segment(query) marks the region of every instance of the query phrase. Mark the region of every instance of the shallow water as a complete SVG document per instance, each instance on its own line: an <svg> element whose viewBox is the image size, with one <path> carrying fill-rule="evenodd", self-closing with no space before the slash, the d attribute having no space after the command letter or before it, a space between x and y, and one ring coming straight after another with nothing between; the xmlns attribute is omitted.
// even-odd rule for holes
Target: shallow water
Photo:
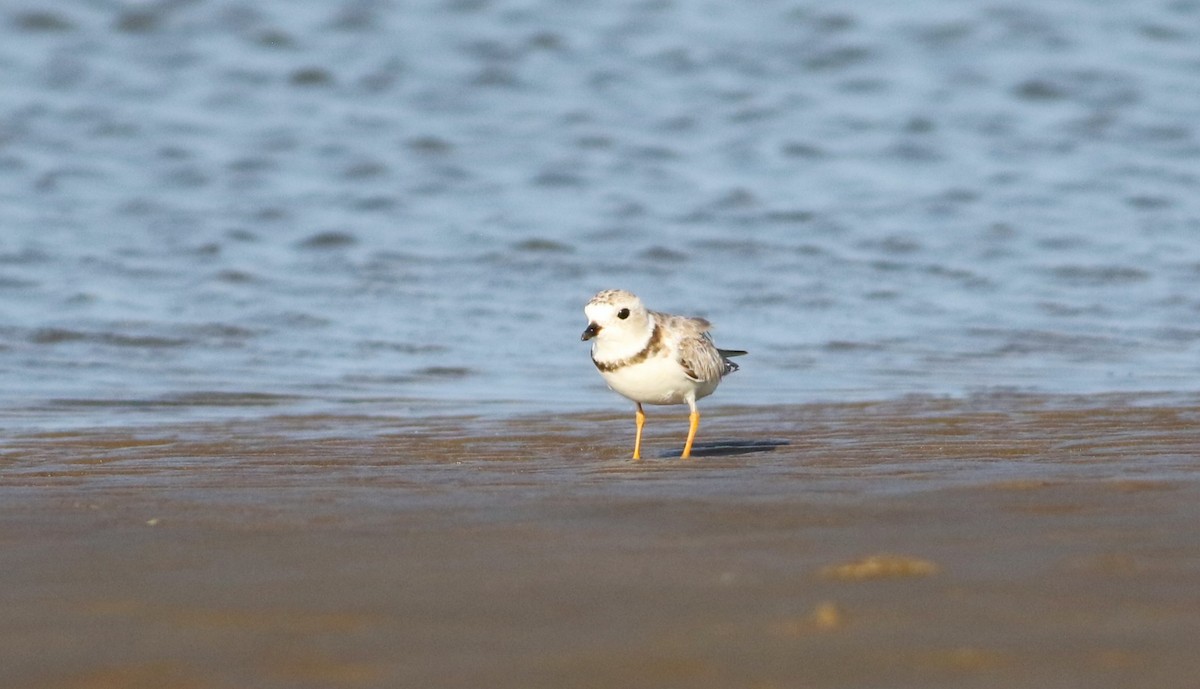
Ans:
<svg viewBox="0 0 1200 689"><path fill-rule="evenodd" d="M741 373L718 393L729 404L885 399L909 393L962 394L997 388L1057 393L1196 390L1200 357L1200 256L1197 185L1196 14L1192 3L918 3L863 2L842 10L800 3L712 4L613 2L587 4L478 2L410 4L363 0L348 2L56 3L51 9L9 8L0 19L0 227L0 384L9 425L31 430L280 413L499 414L620 407L588 365L580 306L600 287L637 290L654 308L710 317L721 344L753 351Z"/></svg>

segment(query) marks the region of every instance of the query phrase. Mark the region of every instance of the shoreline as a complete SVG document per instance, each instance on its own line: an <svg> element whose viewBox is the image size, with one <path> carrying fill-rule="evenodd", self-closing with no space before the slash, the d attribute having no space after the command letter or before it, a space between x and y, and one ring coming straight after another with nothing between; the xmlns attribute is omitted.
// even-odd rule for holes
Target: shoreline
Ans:
<svg viewBox="0 0 1200 689"><path fill-rule="evenodd" d="M1200 671L1193 643L1200 631L1200 460L1195 440L1200 404L1133 403L1131 398L993 396L971 400L911 399L865 404L705 408L695 458L679 461L687 413L651 411L644 444L648 460L631 462L632 414L601 412L550 417L410 419L310 416L27 436L7 440L0 470L0 523L4 523L0 684L25 689L180 687L603 686L648 687L986 687L1017 683L1047 687L1154 685L1186 686Z"/></svg>

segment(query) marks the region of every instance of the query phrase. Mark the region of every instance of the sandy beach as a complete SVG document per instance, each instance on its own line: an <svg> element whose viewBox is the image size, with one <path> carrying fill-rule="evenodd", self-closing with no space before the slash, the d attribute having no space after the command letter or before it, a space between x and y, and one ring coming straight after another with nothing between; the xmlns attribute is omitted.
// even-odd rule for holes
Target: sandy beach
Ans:
<svg viewBox="0 0 1200 689"><path fill-rule="evenodd" d="M0 472L3 566L0 685L24 689L303 687L1076 687L1188 687L1200 673L1200 532L1199 403L1151 396L1045 397L995 395L957 400L917 398L877 404L706 408L695 459L679 461L685 416L656 409L647 426L645 462L630 461L632 414L499 418L279 417L252 422L80 431L8 439Z"/></svg>

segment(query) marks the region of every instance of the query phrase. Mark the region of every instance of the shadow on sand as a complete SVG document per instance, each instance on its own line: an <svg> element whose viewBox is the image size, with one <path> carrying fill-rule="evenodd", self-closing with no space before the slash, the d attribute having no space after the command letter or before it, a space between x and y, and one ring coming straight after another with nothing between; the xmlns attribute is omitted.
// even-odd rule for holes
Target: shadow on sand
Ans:
<svg viewBox="0 0 1200 689"><path fill-rule="evenodd" d="M790 444L788 441L774 440L724 440L711 442L694 444L691 457L722 457L769 452ZM671 451L658 454L659 459L679 458L683 447Z"/></svg>

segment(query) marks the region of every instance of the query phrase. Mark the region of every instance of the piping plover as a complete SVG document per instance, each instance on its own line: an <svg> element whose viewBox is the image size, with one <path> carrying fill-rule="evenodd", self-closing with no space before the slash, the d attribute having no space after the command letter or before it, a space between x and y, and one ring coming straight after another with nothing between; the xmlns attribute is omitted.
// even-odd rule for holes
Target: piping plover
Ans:
<svg viewBox="0 0 1200 689"><path fill-rule="evenodd" d="M686 403L690 409L690 427L681 458L689 458L699 423L696 400L712 394L724 376L739 369L730 357L745 355L746 351L717 349L709 335L710 323L704 319L679 316L648 310L637 296L625 290L604 290L595 295L583 309L590 322L580 338L585 341L593 339L591 355L593 362L611 389L636 403L636 435L633 459L640 459L640 446L645 417L641 404L669 405Z"/></svg>

